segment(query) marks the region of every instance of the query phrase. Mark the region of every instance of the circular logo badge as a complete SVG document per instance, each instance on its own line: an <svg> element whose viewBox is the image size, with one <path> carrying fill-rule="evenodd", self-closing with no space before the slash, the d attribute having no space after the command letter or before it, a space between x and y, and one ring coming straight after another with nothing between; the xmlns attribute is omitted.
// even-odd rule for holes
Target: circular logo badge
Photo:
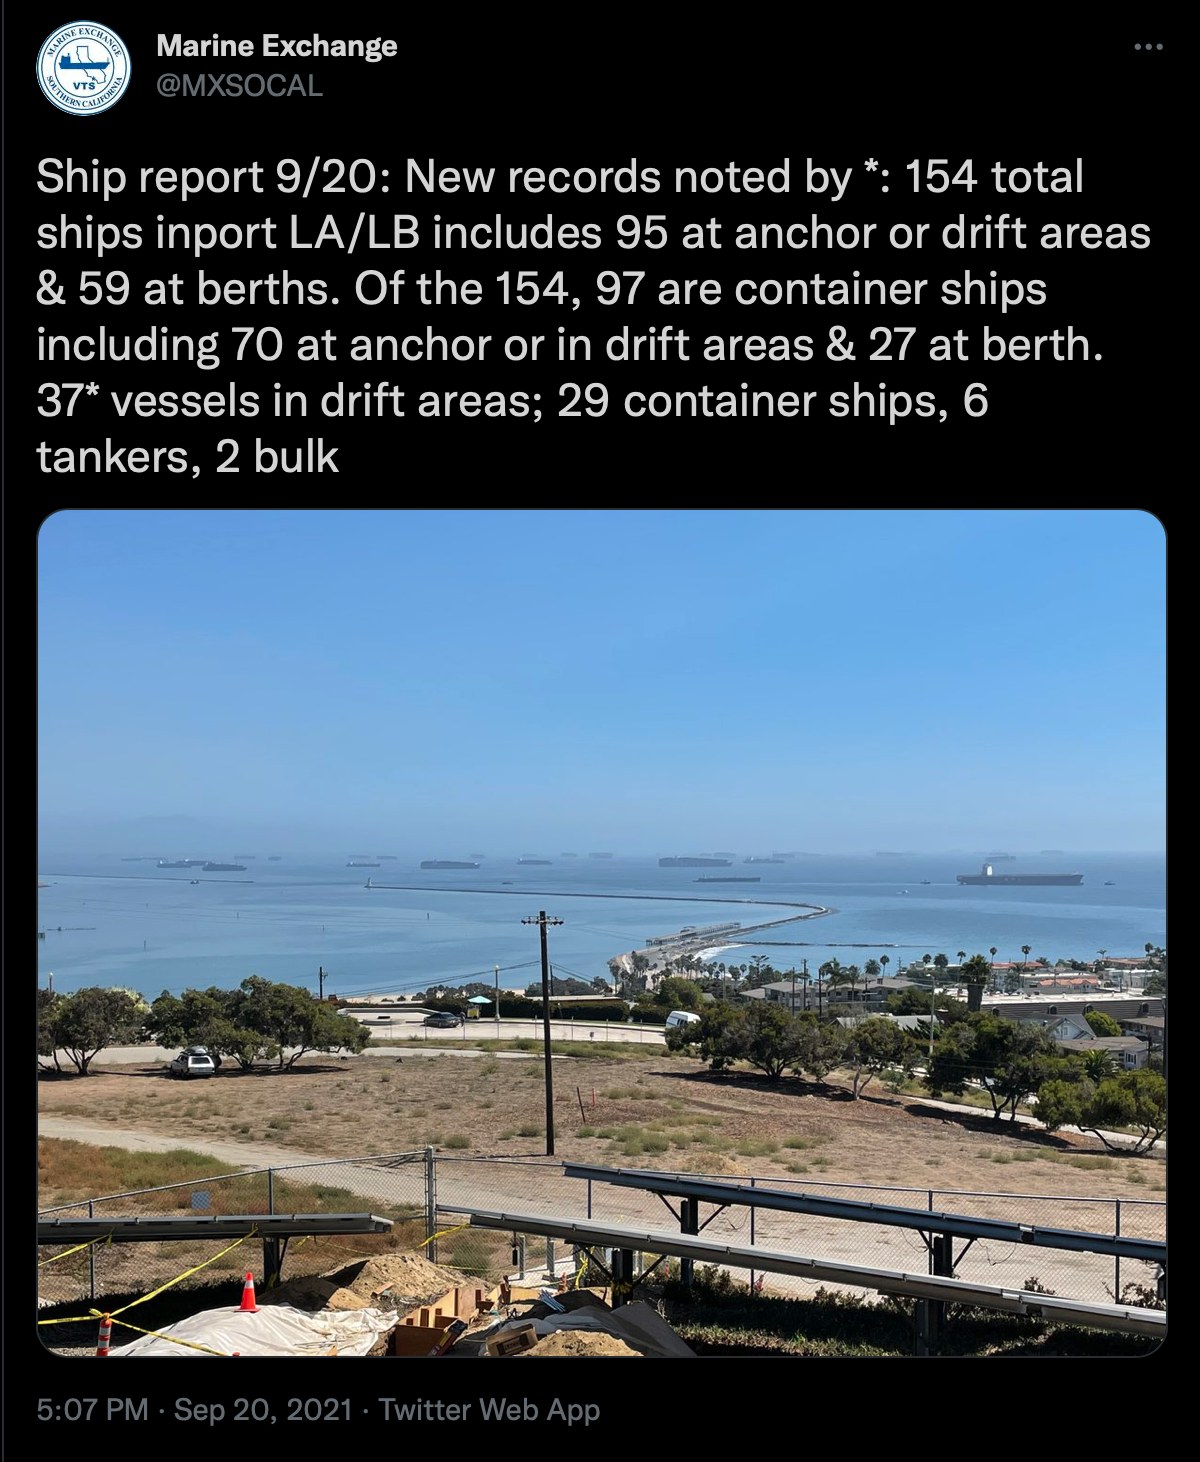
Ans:
<svg viewBox="0 0 1200 1462"><path fill-rule="evenodd" d="M124 94L130 75L129 53L121 39L111 29L90 21L78 21L59 28L50 34L39 50L37 60L38 82L44 94L54 106L73 115L87 116L106 111Z"/></svg>

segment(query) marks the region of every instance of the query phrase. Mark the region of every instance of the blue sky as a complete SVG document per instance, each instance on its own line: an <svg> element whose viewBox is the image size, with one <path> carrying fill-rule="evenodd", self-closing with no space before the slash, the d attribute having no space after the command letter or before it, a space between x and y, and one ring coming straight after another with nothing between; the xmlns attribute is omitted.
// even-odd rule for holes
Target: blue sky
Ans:
<svg viewBox="0 0 1200 1462"><path fill-rule="evenodd" d="M89 847L126 820L183 816L288 849L377 844L450 856L475 848L610 848L645 853L779 847L831 851L986 847L1158 851L1165 840L1165 537L1157 520L1138 512L66 512L47 520L39 538L39 797L44 836L60 847Z"/></svg>

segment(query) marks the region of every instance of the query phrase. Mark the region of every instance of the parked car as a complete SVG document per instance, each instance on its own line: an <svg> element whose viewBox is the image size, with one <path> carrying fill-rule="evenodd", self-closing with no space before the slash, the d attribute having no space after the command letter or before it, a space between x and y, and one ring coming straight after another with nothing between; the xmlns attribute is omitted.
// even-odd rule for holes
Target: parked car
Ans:
<svg viewBox="0 0 1200 1462"><path fill-rule="evenodd" d="M447 1012L434 1012L425 1018L424 1024L431 1027L444 1028L457 1027L460 1023L460 1018L455 1013Z"/></svg>
<svg viewBox="0 0 1200 1462"><path fill-rule="evenodd" d="M209 1056L213 1061L215 1068L219 1070L222 1064L222 1059L220 1055L211 1051L205 1046L190 1046L182 1053L186 1055L192 1055Z"/></svg>
<svg viewBox="0 0 1200 1462"><path fill-rule="evenodd" d="M206 1054L192 1054L184 1051L169 1064L169 1074L174 1077L186 1078L195 1077L212 1077L217 1072L213 1058Z"/></svg>
<svg viewBox="0 0 1200 1462"><path fill-rule="evenodd" d="M699 1022L700 1017L693 1013L675 1010L669 1013L664 1024L664 1029L670 1029L687 1024Z"/></svg>

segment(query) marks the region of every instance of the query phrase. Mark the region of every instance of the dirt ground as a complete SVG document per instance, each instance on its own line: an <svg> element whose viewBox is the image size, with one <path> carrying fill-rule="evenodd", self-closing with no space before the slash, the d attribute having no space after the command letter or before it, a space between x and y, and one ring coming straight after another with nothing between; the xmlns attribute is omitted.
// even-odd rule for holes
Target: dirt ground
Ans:
<svg viewBox="0 0 1200 1462"><path fill-rule="evenodd" d="M1105 1197L1154 1198L1164 1195L1165 1157L1108 1157L1096 1140L999 1125L990 1117L949 1114L873 1087L857 1102L838 1085L822 1090L790 1076L774 1083L746 1074L713 1076L698 1062L648 1054L643 1060L554 1061L556 1157L580 1161L732 1174L799 1175L818 1181ZM161 1066L96 1068L94 1076L39 1080L39 1108L46 1115L81 1118L172 1136L184 1147L190 1137L286 1147L301 1155L346 1157L432 1147L466 1156L541 1156L545 1155L543 1063L461 1059L449 1056L422 1060L360 1057L352 1065L319 1057L304 1058L291 1073L224 1071L204 1082L180 1083L164 1078ZM46 1205L79 1195L46 1192L38 1200Z"/></svg>

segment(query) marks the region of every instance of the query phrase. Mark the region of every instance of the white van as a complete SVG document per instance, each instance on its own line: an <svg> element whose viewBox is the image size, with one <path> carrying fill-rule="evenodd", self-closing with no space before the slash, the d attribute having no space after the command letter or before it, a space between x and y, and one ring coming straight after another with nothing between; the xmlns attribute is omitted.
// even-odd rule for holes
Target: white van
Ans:
<svg viewBox="0 0 1200 1462"><path fill-rule="evenodd" d="M694 1013L676 1010L669 1013L666 1019L664 1027L666 1030L692 1023L699 1023L700 1017Z"/></svg>

